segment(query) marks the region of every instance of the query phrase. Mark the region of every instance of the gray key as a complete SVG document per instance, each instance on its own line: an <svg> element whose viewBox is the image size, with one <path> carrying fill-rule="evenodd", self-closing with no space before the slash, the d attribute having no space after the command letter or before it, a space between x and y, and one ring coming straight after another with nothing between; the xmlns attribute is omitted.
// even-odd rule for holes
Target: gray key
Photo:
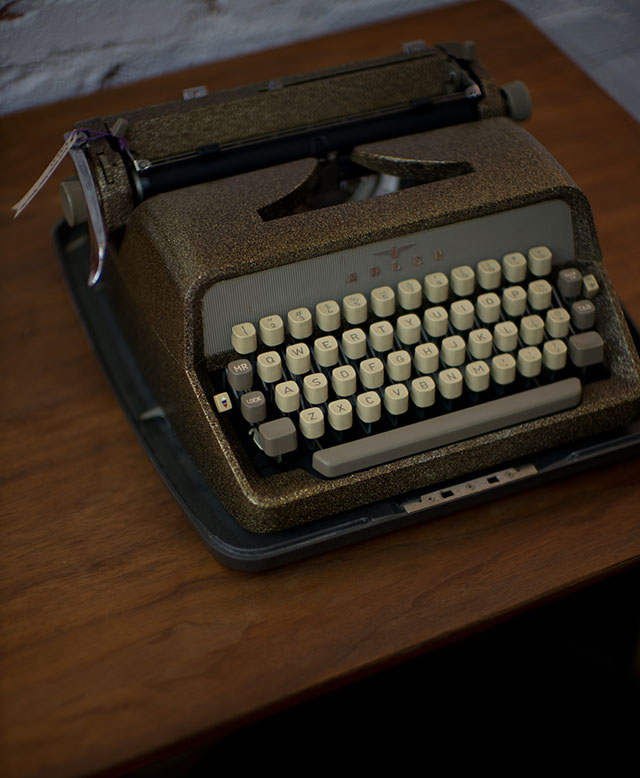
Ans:
<svg viewBox="0 0 640 778"><path fill-rule="evenodd" d="M245 420L251 424L258 424L264 421L266 417L266 401L264 395L261 391L246 392L242 395L240 400L241 412Z"/></svg>
<svg viewBox="0 0 640 778"><path fill-rule="evenodd" d="M558 275L557 285L560 292L565 298L575 298L580 295L582 288L582 274L575 268L564 268Z"/></svg>
<svg viewBox="0 0 640 778"><path fill-rule="evenodd" d="M229 363L226 369L228 381L231 387L238 392L244 392L251 389L253 381L253 370L251 362L246 359L238 359Z"/></svg>
<svg viewBox="0 0 640 778"><path fill-rule="evenodd" d="M344 475L364 468L382 464L398 458L419 453L571 408L579 403L581 395L581 384L578 378L570 378L558 382L415 423L315 452L312 461L313 467L324 476L333 477Z"/></svg>
<svg viewBox="0 0 640 778"><path fill-rule="evenodd" d="M260 446L267 455L275 457L293 451L297 448L297 435L295 426L291 420L287 417L283 417L261 424L258 429Z"/></svg>
<svg viewBox="0 0 640 778"><path fill-rule="evenodd" d="M568 343L568 349L570 358L574 365L578 367L585 367L601 363L603 359L604 351L604 343L602 337L596 331L590 331L577 334L570 337Z"/></svg>
<svg viewBox="0 0 640 778"><path fill-rule="evenodd" d="M571 307L571 321L575 328L581 330L589 330L594 326L595 318L595 305L589 300L580 300L573 303Z"/></svg>

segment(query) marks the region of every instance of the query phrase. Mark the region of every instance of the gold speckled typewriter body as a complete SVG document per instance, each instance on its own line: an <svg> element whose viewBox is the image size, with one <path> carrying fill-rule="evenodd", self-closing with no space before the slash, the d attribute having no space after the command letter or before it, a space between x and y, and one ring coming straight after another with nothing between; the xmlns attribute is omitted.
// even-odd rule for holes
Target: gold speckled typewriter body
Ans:
<svg viewBox="0 0 640 778"><path fill-rule="evenodd" d="M207 481L239 524L256 533L277 531L508 462L573 440L625 425L638 416L640 405L639 365L624 319L604 268L592 215L586 198L554 159L509 116L501 91L476 59L464 60L455 44L287 80L274 86L264 84L77 124L98 133L114 133L116 122L126 118L125 141L140 161L175 157L207 144L223 144L384 111L391 107L450 94L458 88L456 68L466 68L480 88L472 121L353 145L349 159L367 170L397 178L409 185L386 195L307 209L297 208L322 171L323 161L309 156L161 192L141 201L130 183L130 164L110 137L97 138L84 145L110 241L102 285L114 302L136 356L165 413ZM218 411L212 398L224 388L221 370L237 356L231 347L231 325L278 313L286 321L287 308L335 299L360 291L369 299L372 289L426 276L489 259L553 243L543 221L548 212L567 224L558 248L553 247L552 281L563 266L596 278L600 289L594 300L597 331L603 339L607 376L584 384L576 407L334 477L290 465L267 476L258 472L247 449L247 431L232 414ZM334 292L292 288L290 304L270 310L268 300L225 298L223 283L311 261L311 278L318 278L318 259L331 269ZM455 225L486 225L490 234L500 227L502 215L520 211L540 240L513 232L511 243L486 249L479 243L453 254L445 239ZM204 325L206 295L215 288L237 319L221 321L217 333L215 307ZM291 283L275 273L264 288L268 290ZM315 321L310 346L321 333ZM271 349L258 340L256 354ZM231 403L237 406L240 398L229 393ZM419 318L431 303L423 300ZM405 346L413 356L416 342ZM334 291L342 278L341 296ZM429 340L423 329L420 342Z"/></svg>

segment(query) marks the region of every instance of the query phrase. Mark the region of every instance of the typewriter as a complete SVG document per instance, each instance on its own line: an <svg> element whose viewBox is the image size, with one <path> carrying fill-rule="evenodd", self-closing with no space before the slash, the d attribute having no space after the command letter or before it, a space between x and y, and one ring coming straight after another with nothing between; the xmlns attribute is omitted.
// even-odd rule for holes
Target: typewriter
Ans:
<svg viewBox="0 0 640 778"><path fill-rule="evenodd" d="M58 232L59 251L78 307L120 399L145 446L212 551L232 566L256 570L413 522L575 464L638 445L635 423L640 411L640 367L632 336L604 268L589 203L567 173L517 122L529 114L528 92L518 81L499 89L469 43L409 44L398 55L77 123L72 154L78 176L62 184L66 224Z"/></svg>

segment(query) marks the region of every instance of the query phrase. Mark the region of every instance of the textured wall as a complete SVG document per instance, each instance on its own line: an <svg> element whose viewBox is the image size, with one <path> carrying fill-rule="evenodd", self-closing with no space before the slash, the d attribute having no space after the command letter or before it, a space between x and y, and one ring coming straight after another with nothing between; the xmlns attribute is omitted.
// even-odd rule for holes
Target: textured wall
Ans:
<svg viewBox="0 0 640 778"><path fill-rule="evenodd" d="M0 0L0 113L6 113L208 61L220 59L443 4L452 0L267 0L69 0ZM640 119L640 0L510 0L595 79Z"/></svg>
<svg viewBox="0 0 640 778"><path fill-rule="evenodd" d="M15 0L0 4L0 111L4 113L193 65L261 49L437 5L439 0L317 0L112 0Z"/></svg>

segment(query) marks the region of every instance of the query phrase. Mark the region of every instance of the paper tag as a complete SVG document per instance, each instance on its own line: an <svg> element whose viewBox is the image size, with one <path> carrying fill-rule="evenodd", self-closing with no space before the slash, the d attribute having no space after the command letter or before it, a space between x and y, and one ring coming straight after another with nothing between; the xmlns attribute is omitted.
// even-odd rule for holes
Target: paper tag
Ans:
<svg viewBox="0 0 640 778"><path fill-rule="evenodd" d="M75 144L79 136L84 134L82 130L74 129L69 134L63 145L34 184L22 198L11 209L15 211L14 218L20 215L20 214L35 197L55 171Z"/></svg>

